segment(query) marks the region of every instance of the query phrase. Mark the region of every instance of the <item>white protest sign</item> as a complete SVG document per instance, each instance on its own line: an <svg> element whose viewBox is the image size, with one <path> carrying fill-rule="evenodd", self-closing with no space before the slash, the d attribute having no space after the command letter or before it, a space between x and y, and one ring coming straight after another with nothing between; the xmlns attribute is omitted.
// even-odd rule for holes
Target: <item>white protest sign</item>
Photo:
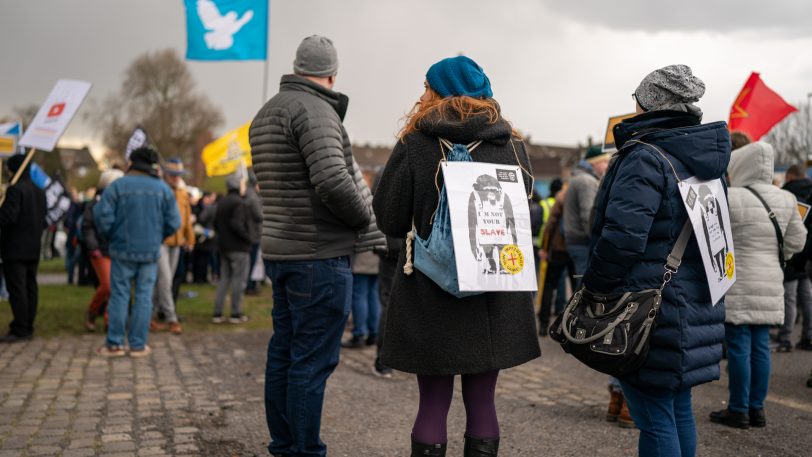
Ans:
<svg viewBox="0 0 812 457"><path fill-rule="evenodd" d="M528 200L520 167L514 166L472 162L444 162L442 168L449 207L460 292L491 291L536 291L537 287Z"/></svg>
<svg viewBox="0 0 812 457"><path fill-rule="evenodd" d="M48 151L52 151L91 88L91 84L85 81L69 80L58 80L45 102L40 108L27 130L19 142L22 146Z"/></svg>
<svg viewBox="0 0 812 457"><path fill-rule="evenodd" d="M137 127L133 132L130 137L127 144L125 151L125 159L129 160L131 153L135 150L148 145L148 136L145 130L141 127Z"/></svg>
<svg viewBox="0 0 812 457"><path fill-rule="evenodd" d="M721 180L701 181L693 177L680 182L679 187L685 206L691 221L703 262L713 305L715 306L736 281L735 256L727 199Z"/></svg>

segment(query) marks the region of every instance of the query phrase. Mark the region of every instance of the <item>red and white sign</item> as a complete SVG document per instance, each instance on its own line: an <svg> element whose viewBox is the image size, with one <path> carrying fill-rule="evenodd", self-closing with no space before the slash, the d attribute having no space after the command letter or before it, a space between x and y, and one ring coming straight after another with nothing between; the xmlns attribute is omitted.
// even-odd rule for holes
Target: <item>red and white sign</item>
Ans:
<svg viewBox="0 0 812 457"><path fill-rule="evenodd" d="M89 82L74 80L59 80L51 91L46 101L42 105L25 133L18 143L23 146L48 151L52 151L85 98L91 87Z"/></svg>

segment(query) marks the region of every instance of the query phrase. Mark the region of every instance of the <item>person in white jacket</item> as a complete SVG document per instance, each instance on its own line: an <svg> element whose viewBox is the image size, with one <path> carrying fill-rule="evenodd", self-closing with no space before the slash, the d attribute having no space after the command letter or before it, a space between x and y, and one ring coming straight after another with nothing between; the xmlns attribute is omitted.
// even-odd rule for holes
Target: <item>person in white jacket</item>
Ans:
<svg viewBox="0 0 812 457"><path fill-rule="evenodd" d="M769 144L757 141L733 151L728 169L731 184L728 193L730 217L736 261L736 282L728 292L725 301L726 312L725 337L727 348L729 383L729 401L727 409L711 413L711 421L738 428L763 427L767 424L764 413L764 400L767 394L770 371L769 326L782 324L784 319L783 269L779 259L779 243L776 228L770 217L772 213L783 238L783 252L785 260L803 249L807 232L801 220L795 196L772 185L773 176L774 150Z"/></svg>

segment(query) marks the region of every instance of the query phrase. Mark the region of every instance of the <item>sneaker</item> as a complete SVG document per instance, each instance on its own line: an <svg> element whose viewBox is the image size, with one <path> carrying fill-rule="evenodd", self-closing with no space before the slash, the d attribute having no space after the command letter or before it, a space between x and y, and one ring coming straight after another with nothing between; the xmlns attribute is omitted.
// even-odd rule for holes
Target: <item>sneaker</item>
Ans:
<svg viewBox="0 0 812 457"><path fill-rule="evenodd" d="M222 324L224 321L222 315L214 315L212 318L212 323L217 324Z"/></svg>
<svg viewBox="0 0 812 457"><path fill-rule="evenodd" d="M390 368L385 366L380 363L379 359L376 359L373 368L373 373L374 375L382 378L389 379L393 377L393 370Z"/></svg>
<svg viewBox="0 0 812 457"><path fill-rule="evenodd" d="M751 427L756 427L760 428L766 426L766 418L765 413L763 408L761 409L749 409L749 423Z"/></svg>
<svg viewBox="0 0 812 457"><path fill-rule="evenodd" d="M812 351L812 339L802 339L796 344L795 348L807 351Z"/></svg>
<svg viewBox="0 0 812 457"><path fill-rule="evenodd" d="M750 426L750 419L748 414L730 411L729 409L725 409L713 412L710 415L711 422L717 423L731 427L743 429L748 429Z"/></svg>
<svg viewBox="0 0 812 457"><path fill-rule="evenodd" d="M159 321L153 319L150 323L150 329L149 327L150 332L153 332L164 331L168 329L168 325L165 323L157 322Z"/></svg>
<svg viewBox="0 0 812 457"><path fill-rule="evenodd" d="M173 323L169 323L169 331L173 334L178 335L182 334L182 328L180 323L178 322L171 322Z"/></svg>
<svg viewBox="0 0 812 457"><path fill-rule="evenodd" d="M364 347L364 336L354 336L350 339L342 342L341 345L343 348L352 349L358 349Z"/></svg>
<svg viewBox="0 0 812 457"><path fill-rule="evenodd" d="M228 321L232 324L239 324L244 323L248 321L248 316L247 316L243 314L240 314L236 315L231 315Z"/></svg>
<svg viewBox="0 0 812 457"><path fill-rule="evenodd" d="M370 335L366 338L365 343L365 345L368 346L375 346L377 343L377 339L378 339L377 335Z"/></svg>
<svg viewBox="0 0 812 457"><path fill-rule="evenodd" d="M787 342L780 342L776 348L775 351L779 353L787 353L792 352L792 347L791 343Z"/></svg>
<svg viewBox="0 0 812 457"><path fill-rule="evenodd" d="M151 348L147 345L146 345L141 349L136 350L132 348L129 352L129 356L133 358L140 358L145 357L151 354Z"/></svg>
<svg viewBox="0 0 812 457"><path fill-rule="evenodd" d="M96 350L97 354L104 357L122 357L126 355L124 348L120 346L111 346L103 345Z"/></svg>

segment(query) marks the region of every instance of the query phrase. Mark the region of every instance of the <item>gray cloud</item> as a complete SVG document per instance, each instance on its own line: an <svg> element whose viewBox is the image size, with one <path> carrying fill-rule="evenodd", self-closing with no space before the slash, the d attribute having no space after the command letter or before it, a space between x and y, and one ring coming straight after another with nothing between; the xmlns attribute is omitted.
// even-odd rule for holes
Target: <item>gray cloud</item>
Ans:
<svg viewBox="0 0 812 457"><path fill-rule="evenodd" d="M812 36L812 2L805 0L687 0L676 1L656 0L621 0L617 1L595 0L541 0L550 10L578 22L585 22L613 29L653 32L671 31L738 32L765 32L786 36Z"/></svg>

